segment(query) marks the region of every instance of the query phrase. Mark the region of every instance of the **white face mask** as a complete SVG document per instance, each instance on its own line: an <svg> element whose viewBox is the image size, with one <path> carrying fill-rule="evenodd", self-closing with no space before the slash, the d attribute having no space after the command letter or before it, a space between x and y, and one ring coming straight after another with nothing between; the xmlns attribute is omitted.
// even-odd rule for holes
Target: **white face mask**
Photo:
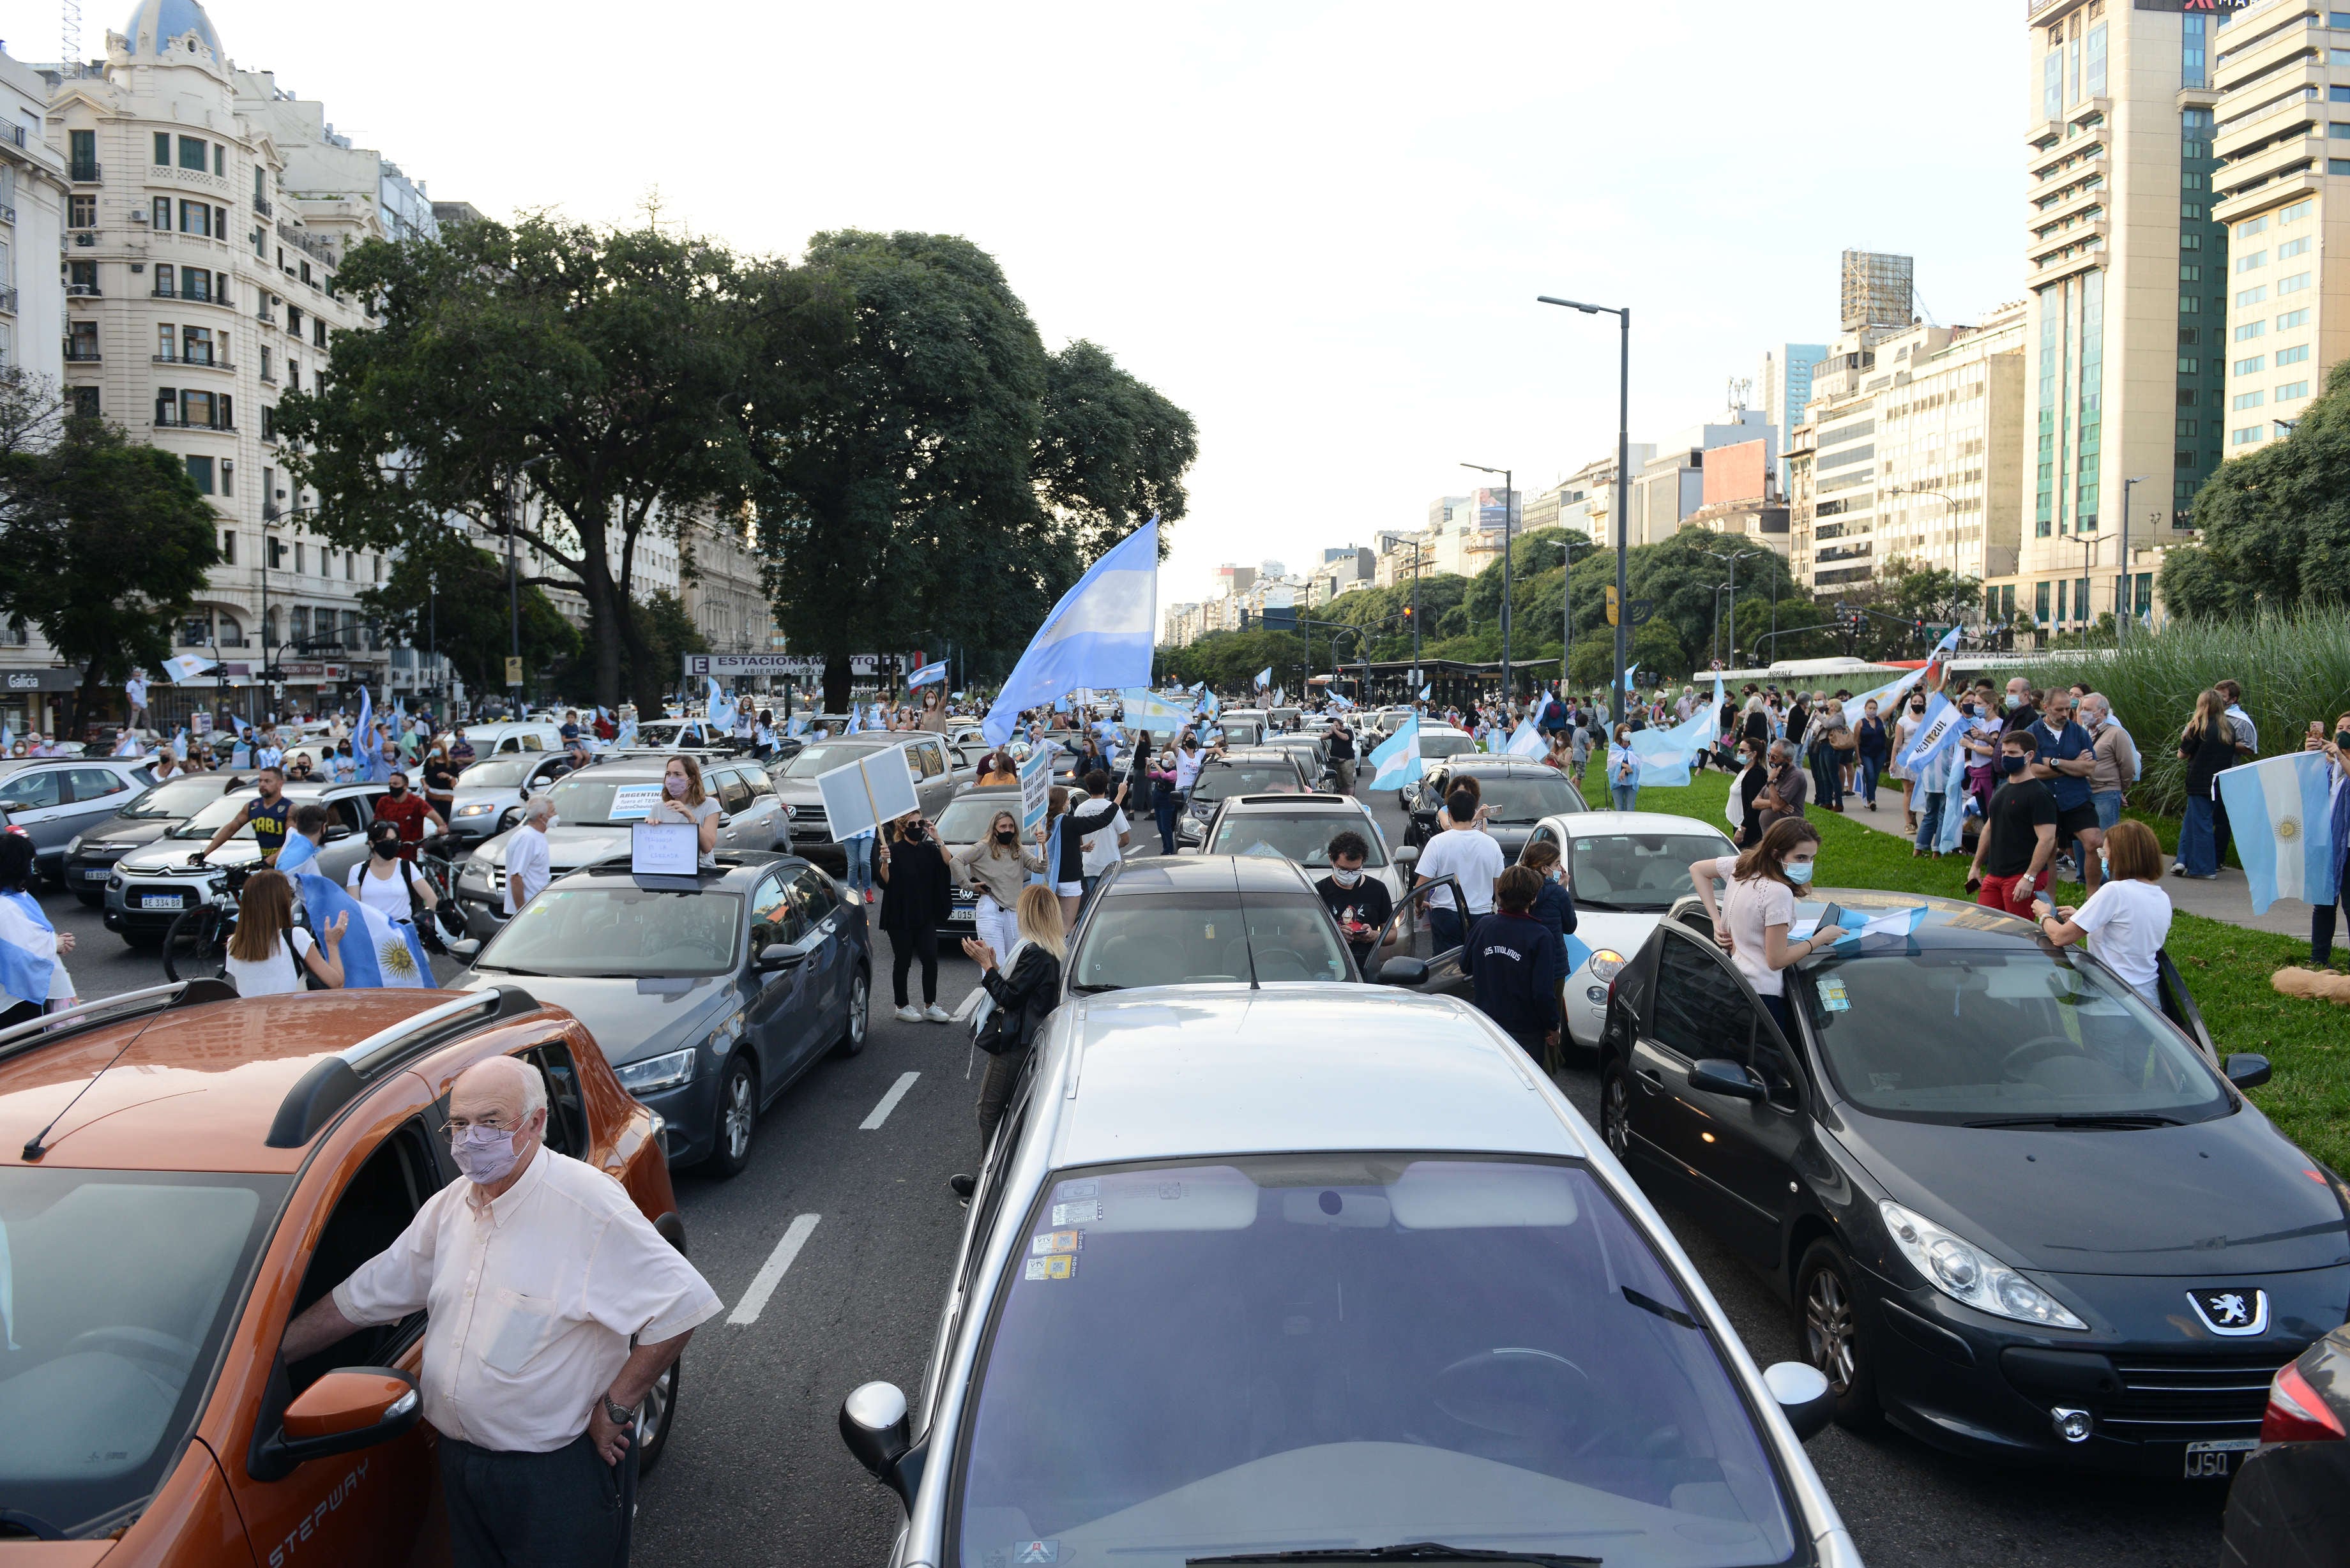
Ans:
<svg viewBox="0 0 2350 1568"><path fill-rule="evenodd" d="M1331 874L1333 879L1340 888L1350 888L1357 885L1362 878L1363 874L1360 868L1350 870L1333 867Z"/></svg>

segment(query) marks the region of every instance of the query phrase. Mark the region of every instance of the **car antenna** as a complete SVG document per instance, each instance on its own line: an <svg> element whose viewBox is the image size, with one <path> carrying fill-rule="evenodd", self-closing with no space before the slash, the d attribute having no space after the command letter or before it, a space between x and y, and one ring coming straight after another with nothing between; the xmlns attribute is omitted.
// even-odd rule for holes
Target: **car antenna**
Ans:
<svg viewBox="0 0 2350 1568"><path fill-rule="evenodd" d="M20 1151L22 1158L28 1162L38 1161L47 1151L44 1139L107 1070L110 1070L163 1012L166 1009L157 1010L108 1062L73 1096L50 1122L23 1146Z"/></svg>

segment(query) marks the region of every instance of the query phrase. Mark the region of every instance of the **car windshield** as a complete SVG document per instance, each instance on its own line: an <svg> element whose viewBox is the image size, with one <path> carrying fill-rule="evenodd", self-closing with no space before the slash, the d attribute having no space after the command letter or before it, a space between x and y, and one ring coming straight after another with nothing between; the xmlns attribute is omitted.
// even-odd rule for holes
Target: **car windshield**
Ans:
<svg viewBox="0 0 2350 1568"><path fill-rule="evenodd" d="M1344 981L1351 978L1349 959L1321 901L1310 897L1253 893L1246 896L1245 919L1236 892L1131 895L1103 898L1087 922L1075 960L1072 986L1080 992L1196 982Z"/></svg>
<svg viewBox="0 0 2350 1568"><path fill-rule="evenodd" d="M1800 996L1836 1086L1845 1098L1875 1115L1949 1123L2082 1117L2192 1123L2229 1113L2232 1101L2193 1048L2127 987L2101 969L2038 952L1963 951L1858 956L1806 966L1788 989Z"/></svg>
<svg viewBox="0 0 2350 1568"><path fill-rule="evenodd" d="M1056 1561L1176 1568L1189 1560L1292 1548L1367 1549L1416 1541L1499 1552L1553 1552L1621 1564L1731 1565L1787 1561L1796 1545L1780 1481L1718 1346L1654 1251L1609 1193L1579 1165L1336 1153L1069 1172L1048 1185L1012 1254L978 1386L957 1516L961 1564L1014 1561L1023 1543L1045 1542Z"/></svg>
<svg viewBox="0 0 2350 1568"><path fill-rule="evenodd" d="M1383 845L1361 813L1350 811L1293 812L1233 808L1225 814L1208 853L1287 858L1310 867L1326 868L1330 864L1326 846L1338 832L1352 830L1363 838L1369 850L1365 864L1374 868L1387 865Z"/></svg>
<svg viewBox="0 0 2350 1568"><path fill-rule="evenodd" d="M611 777L605 768L569 774L546 790L562 826L609 826L642 821L663 793L661 777L639 772L633 776ZM464 776L471 779L473 769Z"/></svg>
<svg viewBox="0 0 2350 1568"><path fill-rule="evenodd" d="M1449 732L1433 732L1423 729L1419 736L1419 751L1424 759L1440 758L1475 752L1479 749L1476 738L1465 733Z"/></svg>
<svg viewBox="0 0 2350 1568"><path fill-rule="evenodd" d="M809 778L871 754L875 749L871 744L851 742L823 742L806 744L782 770L783 777Z"/></svg>
<svg viewBox="0 0 2350 1568"><path fill-rule="evenodd" d="M1255 721L1231 721L1219 722L1225 743L1232 745L1257 744L1263 739L1263 726Z"/></svg>
<svg viewBox="0 0 2350 1568"><path fill-rule="evenodd" d="M586 882L546 888L493 938L475 965L484 971L557 976L617 978L708 976L729 973L734 966L741 919L741 899L735 893L647 890L628 883Z"/></svg>
<svg viewBox="0 0 2350 1568"><path fill-rule="evenodd" d="M1278 763L1269 761L1261 763L1226 763L1211 762L1201 766L1190 796L1194 806L1217 802L1232 795L1253 794L1295 794L1305 792L1295 765L1285 761Z"/></svg>
<svg viewBox="0 0 2350 1568"><path fill-rule="evenodd" d="M459 776L463 788L519 786L544 758L524 753L478 761L466 767Z"/></svg>
<svg viewBox="0 0 2350 1568"><path fill-rule="evenodd" d="M120 815L128 819L172 819L187 817L222 798L226 781L214 774L171 780L150 788L123 807Z"/></svg>
<svg viewBox="0 0 2350 1568"><path fill-rule="evenodd" d="M960 845L976 843L985 836L990 823L998 812L1010 811L1016 824L1021 813L1021 801L1017 794L962 795L951 801L937 819L938 836L942 842Z"/></svg>
<svg viewBox="0 0 2350 1568"><path fill-rule="evenodd" d="M1481 802L1490 808L1488 822L1524 825L1534 823L1544 816L1580 811L1582 804L1565 775L1546 769L1543 774L1476 774ZM1685 861L1683 882L1687 882Z"/></svg>
<svg viewBox="0 0 2350 1568"><path fill-rule="evenodd" d="M168 830L167 836L174 838L209 839L213 833L234 818L249 804L258 804L258 794L246 791L224 797L217 795L187 819ZM238 829L233 838L250 839L255 836L253 826L248 823Z"/></svg>
<svg viewBox="0 0 2350 1568"><path fill-rule="evenodd" d="M1664 910L1690 890L1689 866L1698 859L1732 855L1736 852L1727 838L1712 835L1677 833L1577 834L1568 841L1569 889L1578 905L1621 910Z"/></svg>
<svg viewBox="0 0 2350 1568"><path fill-rule="evenodd" d="M72 1534L141 1503L179 1459L246 1276L282 1200L286 1180L276 1176L0 1168L0 1488L11 1514L6 1533Z"/></svg>

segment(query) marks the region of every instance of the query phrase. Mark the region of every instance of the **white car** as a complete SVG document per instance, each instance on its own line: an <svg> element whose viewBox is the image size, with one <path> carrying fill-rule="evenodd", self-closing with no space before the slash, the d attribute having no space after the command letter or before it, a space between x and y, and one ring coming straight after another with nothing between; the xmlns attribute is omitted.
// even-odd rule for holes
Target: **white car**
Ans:
<svg viewBox="0 0 2350 1568"><path fill-rule="evenodd" d="M1568 1036L1576 1046L1596 1052L1606 1016L1608 985L1677 899L1691 892L1688 867L1698 858L1734 854L1734 848L1721 830L1701 820L1669 814L1607 811L1546 815L1535 825L1527 844L1546 841L1559 845L1578 917L1575 939L1591 950L1589 957L1573 969L1565 983Z"/></svg>
<svg viewBox="0 0 2350 1568"><path fill-rule="evenodd" d="M1475 736L1451 725L1423 722L1419 730L1420 755L1425 763L1462 754L1479 753L1482 749Z"/></svg>
<svg viewBox="0 0 2350 1568"><path fill-rule="evenodd" d="M1385 836L1369 809L1357 799L1331 794L1277 794L1232 795L1221 801L1202 833L1201 846L1181 851L1185 854L1261 856L1292 859L1316 881L1330 870L1327 845L1337 833L1352 828L1365 839L1367 850L1365 873L1386 887L1394 904L1402 902L1407 875L1389 852Z"/></svg>
<svg viewBox="0 0 2350 1568"><path fill-rule="evenodd" d="M1348 984L1190 984L1073 998L1046 1024L978 1179L926 1372L913 1400L887 1382L857 1387L841 1408L843 1440L906 1507L892 1563L1116 1563L1145 1568L1278 1560L1546 1561L1854 1567L1859 1556L1800 1443L1831 1418L1827 1379L1797 1362L1760 1369L1659 1214L1558 1088L1488 1019L1463 1002Z"/></svg>

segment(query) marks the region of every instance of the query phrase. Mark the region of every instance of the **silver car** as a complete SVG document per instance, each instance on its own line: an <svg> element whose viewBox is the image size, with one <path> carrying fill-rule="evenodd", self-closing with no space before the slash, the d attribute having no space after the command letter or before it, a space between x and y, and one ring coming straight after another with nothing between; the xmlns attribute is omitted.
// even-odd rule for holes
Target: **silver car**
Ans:
<svg viewBox="0 0 2350 1568"><path fill-rule="evenodd" d="M958 779L942 736L928 732L874 732L812 741L786 763L767 771L782 797L793 809L790 850L836 869L846 861L828 823L816 777L874 752L895 748L903 753L922 813L935 822L957 794L971 787L969 778Z"/></svg>
<svg viewBox="0 0 2350 1568"><path fill-rule="evenodd" d="M108 820L138 792L154 784L146 757L100 758L82 757L0 759L0 809L10 826L32 838L39 872L54 880L61 877L70 841L85 830Z"/></svg>
<svg viewBox="0 0 2350 1568"><path fill-rule="evenodd" d="M1017 787L993 786L959 794L933 821L941 847L950 858L983 841L997 812L1009 810L1017 822L1022 811L1021 793ZM960 938L976 935L975 914L978 892L958 884L951 886L949 920L941 934Z"/></svg>
<svg viewBox="0 0 2350 1568"><path fill-rule="evenodd" d="M103 919L106 927L133 944L159 940L182 910L225 897L224 870L258 865L262 853L250 823L212 854L203 867L190 864L192 856L203 849L214 833L260 796L257 789L248 787L224 794L142 848L126 854L115 863L107 881ZM312 802L325 805L330 814L326 842L317 859L320 874L339 885L366 854L365 828L373 819L374 803L386 793L379 784L287 784L283 795L295 811Z"/></svg>
<svg viewBox="0 0 2350 1568"><path fill-rule="evenodd" d="M540 752L507 753L478 760L458 774L447 822L450 836L460 846L472 846L519 824L522 806L531 794L543 790L573 769L567 751L550 753Z"/></svg>
<svg viewBox="0 0 2350 1568"><path fill-rule="evenodd" d="M1510 1039L1465 1002L1357 986L1170 985L1070 1001L1048 1021L979 1177L920 1387L866 1383L842 1407L843 1439L907 1511L891 1563L1115 1563L1145 1568L1275 1560L1281 1552L1436 1562L1478 1557L1698 1564L1800 1562L1847 1568L1860 1561L1801 1443L1832 1418L1828 1381L1806 1364L1759 1367L1658 1212L1568 1101Z"/></svg>

